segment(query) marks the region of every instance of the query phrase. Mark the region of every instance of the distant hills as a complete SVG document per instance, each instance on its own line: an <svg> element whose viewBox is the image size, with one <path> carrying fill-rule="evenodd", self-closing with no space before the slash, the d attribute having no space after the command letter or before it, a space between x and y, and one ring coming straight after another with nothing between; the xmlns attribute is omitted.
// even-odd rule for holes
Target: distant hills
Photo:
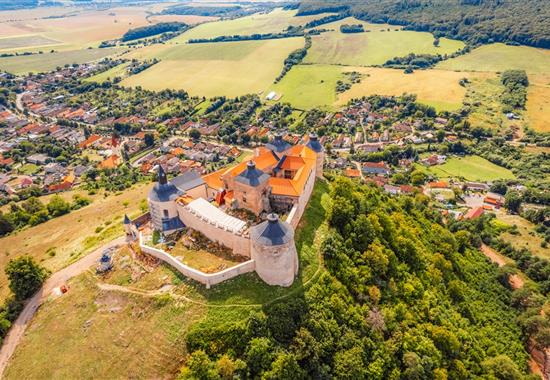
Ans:
<svg viewBox="0 0 550 380"><path fill-rule="evenodd" d="M463 40L475 45L496 42L528 45L537 47L550 48L550 0L359 0L305 0L300 4L299 14L304 15L325 12L347 12L360 19L372 22L402 25L411 30L432 32L437 36L443 36Z"/></svg>

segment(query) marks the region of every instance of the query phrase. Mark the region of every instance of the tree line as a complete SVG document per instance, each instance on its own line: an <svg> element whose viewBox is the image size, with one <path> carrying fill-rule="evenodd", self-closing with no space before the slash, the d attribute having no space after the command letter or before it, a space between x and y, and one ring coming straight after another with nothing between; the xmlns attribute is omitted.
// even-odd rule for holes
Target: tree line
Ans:
<svg viewBox="0 0 550 380"><path fill-rule="evenodd" d="M125 42L143 38L169 32L181 32L187 29L188 25L184 23L178 22L170 22L166 23L160 23L136 28L128 30L121 38L121 41Z"/></svg>

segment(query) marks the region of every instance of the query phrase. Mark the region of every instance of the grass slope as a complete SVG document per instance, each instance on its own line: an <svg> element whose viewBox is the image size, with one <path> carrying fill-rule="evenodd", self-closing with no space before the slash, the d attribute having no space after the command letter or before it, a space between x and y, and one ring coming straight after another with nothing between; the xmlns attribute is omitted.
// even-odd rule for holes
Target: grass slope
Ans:
<svg viewBox="0 0 550 380"><path fill-rule="evenodd" d="M440 178L463 178L472 181L493 181L499 179L514 179L515 177L511 171L505 168L496 165L479 156L466 156L461 158L453 157L447 160L446 164L425 168L427 173L434 175Z"/></svg>
<svg viewBox="0 0 550 380"><path fill-rule="evenodd" d="M410 53L425 54L448 54L458 50L464 46L463 42L441 38L439 48L433 45L434 37L431 33L397 30L393 25L389 31L379 26L381 25L363 23L354 19L345 19L333 24L324 25L325 28L334 28L332 32L323 33L312 38L312 46L303 62L310 63L318 63L360 66L379 65L394 57L404 56ZM338 26L343 23L362 23L365 29L372 32L349 34L340 33Z"/></svg>
<svg viewBox="0 0 550 380"><path fill-rule="evenodd" d="M234 96L260 92L266 89L282 69L284 60L291 51L304 47L304 38L293 38L276 40L250 41L200 44L192 45L178 45L163 49L156 48L147 52L141 52L137 54L146 54L148 58L155 56L163 61L138 74L125 79L122 84L126 86L141 86L148 89L157 90L166 88L183 89L193 95L212 97L221 95Z"/></svg>
<svg viewBox="0 0 550 380"><path fill-rule="evenodd" d="M139 202L146 197L150 184L145 185L141 184L118 195L112 195L105 197L96 196L92 204L83 208L34 227L28 228L17 233L0 239L0 268L4 268L10 259L24 255L30 255L50 270L55 271L65 266L82 253L98 245L103 241L108 241L122 234L122 219L124 214L135 215L139 213ZM3 269L0 273L0 299L5 298L9 293L6 278ZM55 251L55 256L49 256L48 250ZM102 227L101 231L96 232L97 227Z"/></svg>
<svg viewBox="0 0 550 380"><path fill-rule="evenodd" d="M117 53L122 50L119 48L108 48L104 49L91 49L77 50L22 56L0 58L0 69L15 74L25 74L31 72L44 72L53 70L57 67L75 63L83 63L98 60Z"/></svg>
<svg viewBox="0 0 550 380"><path fill-rule="evenodd" d="M550 50L533 48L524 46L510 46L500 43L484 45L467 54L441 62L435 67L447 70L470 71L503 71L509 69L520 69L525 70L529 73L538 74L548 73L550 65Z"/></svg>
<svg viewBox="0 0 550 380"><path fill-rule="evenodd" d="M26 379L51 378L61 379L78 378L82 379L103 378L160 378L173 377L177 372L186 353L184 339L188 327L204 313L204 306L186 303L177 303L161 297L148 297L99 289L90 273L74 278L69 284L71 290L62 297L44 304L30 326L23 340L12 358L5 374L6 379Z"/></svg>
<svg viewBox="0 0 550 380"><path fill-rule="evenodd" d="M541 132L550 132L550 125L549 121L550 109L550 81L545 84L531 84L528 88L528 92L526 108L527 110L526 114L529 126L536 131Z"/></svg>

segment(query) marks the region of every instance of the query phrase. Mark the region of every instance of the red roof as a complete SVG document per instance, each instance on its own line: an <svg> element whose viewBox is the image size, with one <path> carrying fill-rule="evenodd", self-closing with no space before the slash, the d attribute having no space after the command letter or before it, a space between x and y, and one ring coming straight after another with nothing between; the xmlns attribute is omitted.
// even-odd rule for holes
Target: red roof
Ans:
<svg viewBox="0 0 550 380"><path fill-rule="evenodd" d="M483 207L478 207L470 209L466 214L465 213L464 219L474 219L480 217L484 212L484 211Z"/></svg>

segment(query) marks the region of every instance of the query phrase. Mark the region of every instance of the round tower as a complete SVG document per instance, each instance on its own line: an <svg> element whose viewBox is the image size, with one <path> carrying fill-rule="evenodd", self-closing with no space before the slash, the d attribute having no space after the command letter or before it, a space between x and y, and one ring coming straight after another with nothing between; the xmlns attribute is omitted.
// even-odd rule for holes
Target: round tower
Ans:
<svg viewBox="0 0 550 380"><path fill-rule="evenodd" d="M316 177L323 177L323 171L324 161L325 155L324 150L318 139L317 135L312 133L309 136L308 142L307 142L306 146L313 150L316 154Z"/></svg>
<svg viewBox="0 0 550 380"><path fill-rule="evenodd" d="M167 180L166 174L161 166L159 165L157 178L157 182L150 191L148 197L148 201L151 218L154 229L163 232L169 232L183 227L178 214L175 200L179 197L180 193L176 187Z"/></svg>
<svg viewBox="0 0 550 380"><path fill-rule="evenodd" d="M127 215L126 213L124 216L123 222L124 230L127 236L128 235L132 235L131 225L131 221Z"/></svg>
<svg viewBox="0 0 550 380"><path fill-rule="evenodd" d="M294 232L290 224L280 221L276 214L269 214L267 220L255 226L250 229L251 249L251 258L255 260L255 269L261 279L270 285L275 285L287 287L292 284L299 268L298 257L294 240Z"/></svg>

